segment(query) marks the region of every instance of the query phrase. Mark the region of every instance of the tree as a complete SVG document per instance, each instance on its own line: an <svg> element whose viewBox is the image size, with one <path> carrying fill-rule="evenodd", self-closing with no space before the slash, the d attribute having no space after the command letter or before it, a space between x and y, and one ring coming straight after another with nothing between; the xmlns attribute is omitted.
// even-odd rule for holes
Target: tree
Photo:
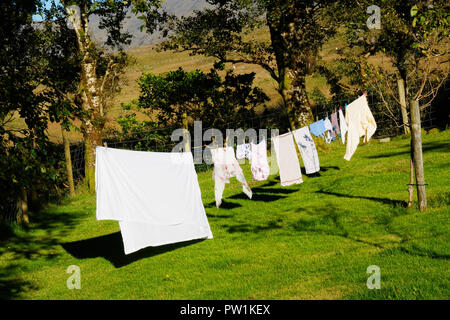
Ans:
<svg viewBox="0 0 450 320"><path fill-rule="evenodd" d="M203 127L213 127L219 129L225 129L228 123L253 116L255 108L269 99L258 87L252 87L255 73L235 75L231 70L227 71L223 81L215 68L208 73L197 70L186 72L181 68L162 75L154 75L150 73L143 74L139 82L141 93L139 99L138 106L151 112L156 112L159 124L165 126L182 125L184 129L188 130L188 118L202 120Z"/></svg>
<svg viewBox="0 0 450 320"><path fill-rule="evenodd" d="M30 195L39 190L42 196L61 185L61 164L55 146L49 142L45 132L49 121L61 121L64 115L70 112L70 106L66 105L56 92L41 84L47 82L52 75L48 73L49 60L45 48L47 43L53 41L46 29L42 30L34 26L32 22L32 14L36 12L40 4L38 1L5 1L0 4L0 67L0 165L2 169L0 173L0 215L4 217L9 215L10 220L19 222L28 220L27 211ZM25 121L25 128L19 128L11 123L19 117Z"/></svg>
<svg viewBox="0 0 450 320"><path fill-rule="evenodd" d="M122 32L121 25L128 9L132 7L134 13L143 13L160 6L160 0L135 0L129 1L107 0L99 1L77 0L62 0L58 3L54 1L50 10L43 10L47 21L59 21L70 22L71 30L67 34L74 33L76 40L76 49L79 60L79 75L80 81L77 93L73 98L81 98L79 114L82 122L81 129L84 137L85 153L85 177L90 190L95 191L95 147L102 144L102 132L105 120L104 115L104 108L106 97L104 89L108 82L113 87L117 84L116 80L123 63L116 63L120 60L124 62L122 53L114 57L112 54L102 70L101 60L105 53L91 39L89 31L89 17L94 14L100 16L100 28L107 30L107 39L103 45L120 50L122 45L129 43L131 36L127 33Z"/></svg>
<svg viewBox="0 0 450 320"><path fill-rule="evenodd" d="M265 69L278 84L278 91L282 98L284 107L288 115L291 128L305 125L312 121L312 114L306 91L306 77L313 69L318 52L324 41L334 33L334 26L327 17L327 5L334 1L262 0L207 0L215 7L198 12L191 16L179 19L171 18L168 29L173 32L169 34L169 41L163 44L162 49L187 50L195 54L200 54L214 57L220 62L256 64ZM267 28L270 36L270 41L258 40L251 36L251 32L262 27Z"/></svg>
<svg viewBox="0 0 450 320"><path fill-rule="evenodd" d="M344 33L348 42L348 48L339 52L344 56L338 60L348 68L322 68L325 74L329 76L336 91L345 90L351 90L351 84L364 82L372 84L377 91L384 103L388 115L397 123L396 114L392 107L386 102L384 95L388 94L395 99L400 107L404 129L407 134L411 128L411 159L410 192L409 203L412 204L413 178L414 170L416 175L416 183L420 210L426 210L425 184L422 159L420 120L420 112L429 107L436 96L441 85L448 79L449 67L448 61L449 53L448 46L449 4L445 1L413 1L405 0L399 1L385 0L379 3L381 10L381 30L368 30L366 23L366 16L362 14L371 3L370 1L347 1L346 10L336 10L336 15L344 28ZM390 71L386 66L374 66L366 59L377 54L382 54L387 57L394 68L395 72ZM410 125L407 113L407 103L409 99L411 110L411 119L414 123ZM393 83L398 85L398 96L393 88ZM414 89L411 84L416 81ZM391 77L397 76L397 81ZM419 100L422 105L419 110Z"/></svg>

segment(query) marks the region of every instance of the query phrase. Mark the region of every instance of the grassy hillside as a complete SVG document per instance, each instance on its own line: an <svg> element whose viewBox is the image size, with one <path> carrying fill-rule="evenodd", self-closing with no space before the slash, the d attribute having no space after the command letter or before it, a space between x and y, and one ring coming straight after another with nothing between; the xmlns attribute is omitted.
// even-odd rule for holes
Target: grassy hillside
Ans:
<svg viewBox="0 0 450 320"><path fill-rule="evenodd" d="M138 98L139 96L138 80L143 72L150 72L155 74L159 74L174 70L181 67L187 71L198 69L208 72L213 65L215 59L203 56L192 56L187 52L177 52L169 51L157 52L154 45L146 45L127 50L127 52L135 59L135 63L128 67L122 80L122 88L120 93L106 109L107 127L117 127L116 119L122 112L121 104L129 103ZM255 72L256 74L254 85L262 88L269 97L268 108L276 108L282 103L281 98L277 91L277 82L270 77L269 73L259 66L239 63L234 65L236 73L242 73ZM344 45L343 40L338 36L324 44L320 54L325 63L338 57L336 50ZM324 77L314 74L307 77L306 86L307 91L311 92L317 87L326 97L330 97L329 88ZM269 34L267 28L260 28L249 36L261 41L269 41ZM48 133L55 142L61 135L60 124L50 123ZM374 65L388 65L388 60L380 55L369 58ZM82 139L81 132L73 131L69 135L69 139L78 140ZM12 125L18 127L23 127L25 124L19 117ZM138 118L143 119L147 119L149 117L137 111ZM228 63L227 68L233 67Z"/></svg>
<svg viewBox="0 0 450 320"><path fill-rule="evenodd" d="M247 199L235 178L225 188L223 205L218 210L214 204L214 186L210 171L198 175L203 200L214 239L144 249L128 256L124 255L118 223L114 221L96 221L95 216L95 195L83 193L72 199L65 199L40 213L31 214L31 226L27 229L2 230L0 248L0 298L29 299L450 299L449 269L450 244L449 213L450 206L449 181L450 130L423 136L424 159L429 209L426 213L404 208L409 178L409 139L397 139L390 143L359 146L350 163L343 159L344 147L339 141L333 143L328 153L320 153L321 173L316 177L305 177L302 185L281 187L278 176L272 176L265 182L252 182L249 165L242 166L253 191L253 199ZM81 290L70 290L66 288L67 267L75 264L81 268ZM365 272L370 265L379 265L381 273L381 290L369 290L365 284L369 275Z"/></svg>

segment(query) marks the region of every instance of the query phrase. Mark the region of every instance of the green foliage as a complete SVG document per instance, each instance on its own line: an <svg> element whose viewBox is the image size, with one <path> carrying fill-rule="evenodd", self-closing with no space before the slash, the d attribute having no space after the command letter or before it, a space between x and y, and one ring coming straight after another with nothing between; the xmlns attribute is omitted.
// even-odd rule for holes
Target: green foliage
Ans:
<svg viewBox="0 0 450 320"><path fill-rule="evenodd" d="M437 128L433 128L429 130L428 133L429 134L435 134L440 132L441 131Z"/></svg>
<svg viewBox="0 0 450 320"><path fill-rule="evenodd" d="M250 1L244 0L223 1L219 0L209 0L213 7L195 13L191 16L173 20L170 26L172 32L169 36L169 40L161 45L162 49L171 50L187 50L194 54L200 54L216 58L220 62L242 63L260 65L278 84L277 89L281 96L292 127L296 126L299 121L303 124L310 119L311 111L308 101L305 85L306 81L305 77L313 71L318 53L324 41L333 35L335 31L335 24L331 23L328 7L337 1L259 0ZM263 26L268 29L270 41L255 39L251 34L256 28Z"/></svg>
<svg viewBox="0 0 450 320"><path fill-rule="evenodd" d="M227 71L223 80L214 68L208 74L198 70L186 72L181 68L162 75L154 75L150 73L143 74L139 82L141 93L139 99L138 106L143 109L147 109L152 113L156 111L159 125L164 126L177 126L181 125L183 113L187 113L188 117L195 120L202 120L204 128L212 127L224 129L228 123L254 116L254 109L269 99L258 87L252 87L255 74L234 74L231 70Z"/></svg>
<svg viewBox="0 0 450 320"><path fill-rule="evenodd" d="M314 103L316 105L326 104L328 101L324 94L322 92L319 88L315 87L311 93L310 92L309 97Z"/></svg>
<svg viewBox="0 0 450 320"><path fill-rule="evenodd" d="M7 1L0 4L0 36L2 43L0 47L0 64L2 68L0 80L0 166L2 170L0 174L0 216L11 214L18 199L24 191L30 195L35 191L45 199L51 193L56 193L61 188L64 175L61 164L61 151L48 141L46 131L49 121L61 121L67 119L73 108L64 95L65 90L72 90L78 78L73 73L77 58L69 48L74 39L70 35L62 36L57 26L44 25L40 28L33 28L31 17L37 10L39 2L21 1ZM24 120L26 127L22 129L15 128L9 124L18 115Z"/></svg>

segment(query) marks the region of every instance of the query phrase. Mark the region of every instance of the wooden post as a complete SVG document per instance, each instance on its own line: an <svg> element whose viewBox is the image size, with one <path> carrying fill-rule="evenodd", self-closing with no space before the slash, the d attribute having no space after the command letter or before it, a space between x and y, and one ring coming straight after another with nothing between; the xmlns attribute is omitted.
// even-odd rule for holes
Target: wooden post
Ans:
<svg viewBox="0 0 450 320"><path fill-rule="evenodd" d="M411 136L413 160L416 178L417 190L417 195L419 206L420 211L425 211L427 207L427 202L425 188L425 183L423 161L422 147L421 136L421 124L420 117L419 100L413 100L410 105L411 107L411 130L412 128Z"/></svg>
<svg viewBox="0 0 450 320"><path fill-rule="evenodd" d="M68 180L69 188L69 192L70 196L75 196L75 192L73 176L72 166L70 150L70 143L66 136L65 130L62 126L61 129L63 141L66 164L66 169Z"/></svg>
<svg viewBox="0 0 450 320"><path fill-rule="evenodd" d="M191 151L190 144L190 140L188 128L188 123L187 114L188 113L184 112L182 114L182 125L184 133L185 148L184 149L185 152L189 152Z"/></svg>
<svg viewBox="0 0 450 320"><path fill-rule="evenodd" d="M410 133L409 122L407 112L406 96L405 83L404 79L398 79L398 89L400 101L402 117L404 131L405 135Z"/></svg>
<svg viewBox="0 0 450 320"><path fill-rule="evenodd" d="M410 178L408 188L409 197L408 204L408 208L412 208L413 206L413 194L414 190L413 186L414 182L414 160L413 162L414 157L413 150L412 140L411 138L410 149L411 147L410 156Z"/></svg>

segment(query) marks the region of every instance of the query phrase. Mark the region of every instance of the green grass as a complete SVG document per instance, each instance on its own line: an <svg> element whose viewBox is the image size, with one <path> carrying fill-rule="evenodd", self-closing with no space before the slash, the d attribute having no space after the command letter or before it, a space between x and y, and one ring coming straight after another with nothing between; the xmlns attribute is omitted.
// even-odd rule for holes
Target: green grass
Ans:
<svg viewBox="0 0 450 320"><path fill-rule="evenodd" d="M223 206L218 209L214 206L214 187L210 171L198 175L204 203L214 239L146 249L124 256L118 223L114 221L95 221L95 196L84 193L71 200L66 198L58 205L54 204L39 214L31 215L32 224L28 229L15 228L2 230L0 265L0 297L10 299L450 299L449 266L450 248L449 244L450 172L449 166L450 130L423 136L425 171L429 209L425 212L404 208L409 178L409 139L400 139L387 143L360 145L350 162L343 160L344 146L335 141L328 152L319 153L322 170L319 177L304 177L304 184L281 188L277 176L271 176L268 181L252 183L253 199L247 199L235 178L225 189ZM81 290L70 290L66 288L67 267L74 264L81 268ZM369 290L365 284L369 275L366 271L369 265L378 265L381 271L381 290ZM243 165L247 180L251 181L250 167Z"/></svg>

